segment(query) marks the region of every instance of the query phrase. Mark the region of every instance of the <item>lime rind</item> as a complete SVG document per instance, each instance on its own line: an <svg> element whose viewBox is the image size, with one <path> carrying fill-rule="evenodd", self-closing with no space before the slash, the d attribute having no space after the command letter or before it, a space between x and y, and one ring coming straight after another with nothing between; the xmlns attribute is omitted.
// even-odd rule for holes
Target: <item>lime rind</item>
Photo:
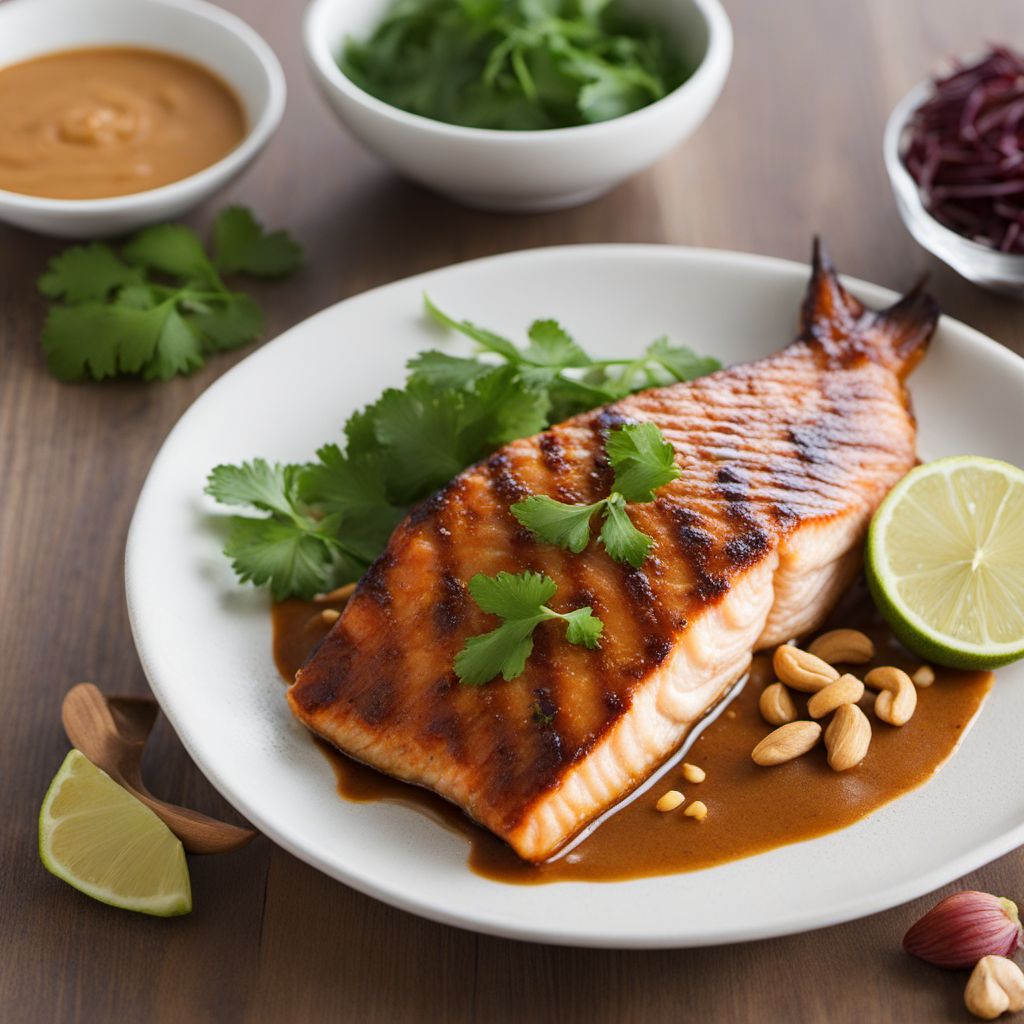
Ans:
<svg viewBox="0 0 1024 1024"><path fill-rule="evenodd" d="M970 669L995 668L1024 657L1024 471L1003 461L975 456L955 456L919 466L897 483L877 511L868 532L866 559L867 579L873 598L899 641L920 656L943 666Z"/></svg>
<svg viewBox="0 0 1024 1024"><path fill-rule="evenodd" d="M159 917L179 916L190 912L192 904L189 874L183 846L158 817L77 750L70 751L47 790L39 813L39 854L45 869L90 897L111 906ZM87 787L86 799L82 799L82 786ZM159 872L152 871L153 864L159 864Z"/></svg>

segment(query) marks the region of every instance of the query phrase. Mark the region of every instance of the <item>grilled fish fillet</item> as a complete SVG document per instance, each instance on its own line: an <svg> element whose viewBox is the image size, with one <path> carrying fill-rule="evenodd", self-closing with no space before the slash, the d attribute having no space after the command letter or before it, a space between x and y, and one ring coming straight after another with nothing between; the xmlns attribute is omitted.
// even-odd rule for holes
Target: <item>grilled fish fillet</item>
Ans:
<svg viewBox="0 0 1024 1024"><path fill-rule="evenodd" d="M383 555L365 575L334 628L298 674L287 696L296 718L345 753L387 773L438 792L506 841L527 861L542 861L637 785L678 746L692 726L748 669L752 652L816 628L859 568L861 543L871 515L889 488L915 464L915 425L902 379L922 355L939 315L933 301L917 289L887 311L870 312L843 290L827 258L817 248L799 338L777 354L687 383L642 392L506 446L419 506L397 527ZM608 494L611 474L603 453L605 432L619 424L653 420L673 446L681 475L649 504L629 507L634 524L657 541L654 552L639 570L614 562L594 543L579 556L536 541L510 515L509 505L533 492L588 503ZM591 605L604 622L603 646L595 652L567 644L559 623L538 626L534 651L519 679L475 687L459 685L451 665L466 638L499 624L470 600L465 584L476 572L545 572L557 582L556 610Z"/></svg>

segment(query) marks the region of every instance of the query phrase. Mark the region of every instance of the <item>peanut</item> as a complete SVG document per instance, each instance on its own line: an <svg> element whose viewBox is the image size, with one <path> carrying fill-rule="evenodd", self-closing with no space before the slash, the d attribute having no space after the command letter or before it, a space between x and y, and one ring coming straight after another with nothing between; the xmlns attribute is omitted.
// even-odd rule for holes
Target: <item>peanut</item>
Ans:
<svg viewBox="0 0 1024 1024"><path fill-rule="evenodd" d="M778 726L793 722L797 716L797 711L792 698L785 686L779 682L775 682L765 688L762 692L759 699L759 709L762 716L769 724Z"/></svg>
<svg viewBox="0 0 1024 1024"><path fill-rule="evenodd" d="M823 718L845 704L856 704L864 694L864 684L856 677L850 674L844 674L837 680L829 684L810 697L806 708L811 718L818 719Z"/></svg>
<svg viewBox="0 0 1024 1024"><path fill-rule="evenodd" d="M814 747L821 734L821 727L817 722L795 721L783 725L772 732L756 745L751 756L755 763L762 766L769 766L781 764L799 757Z"/></svg>
<svg viewBox="0 0 1024 1024"><path fill-rule="evenodd" d="M825 733L825 744L828 751L828 763L833 770L840 772L848 770L860 764L867 754L871 739L871 727L868 719L856 704L842 704L838 708Z"/></svg>
<svg viewBox="0 0 1024 1024"><path fill-rule="evenodd" d="M965 989L964 1000L967 1009L979 1019L992 1020L1006 1012L1015 1013L1024 1008L1024 973L1016 963L1002 956L988 955L981 958L975 966Z"/></svg>
<svg viewBox="0 0 1024 1024"><path fill-rule="evenodd" d="M340 617L340 612L334 609L326 608L320 614L320 620L326 625L333 625Z"/></svg>
<svg viewBox="0 0 1024 1024"><path fill-rule="evenodd" d="M699 821L703 821L706 817L708 813L708 807L701 801L694 801L686 807L683 813L685 816L693 818Z"/></svg>
<svg viewBox="0 0 1024 1024"><path fill-rule="evenodd" d="M670 790L663 794L656 803L656 809L661 812L667 812L677 809L684 801L685 797L681 792L674 790Z"/></svg>
<svg viewBox="0 0 1024 1024"><path fill-rule="evenodd" d="M919 688L925 688L931 686L935 681L935 672L929 665L925 664L916 670L911 677L914 684Z"/></svg>
<svg viewBox="0 0 1024 1024"><path fill-rule="evenodd" d="M874 655L874 642L865 634L855 629L837 629L825 633L818 637L808 648L808 652L832 665L839 663L850 664L863 664L869 662Z"/></svg>
<svg viewBox="0 0 1024 1024"><path fill-rule="evenodd" d="M685 780L691 783L700 783L704 781L706 777L706 772L698 766L688 763L684 763L682 767L682 774Z"/></svg>
<svg viewBox="0 0 1024 1024"><path fill-rule="evenodd" d="M329 603L337 601L346 601L350 598L356 587L356 583L349 583L327 593L317 596L315 600L319 603Z"/></svg>
<svg viewBox="0 0 1024 1024"><path fill-rule="evenodd" d="M773 667L780 680L792 688L803 692L814 693L839 677L838 671L816 656L791 645L782 645L776 649L773 658Z"/></svg>
<svg viewBox="0 0 1024 1024"><path fill-rule="evenodd" d="M913 715L917 704L917 692L909 676L901 670L892 666L886 666L873 669L865 677L865 685L880 691L875 703L875 714L883 721L895 726L904 726Z"/></svg>

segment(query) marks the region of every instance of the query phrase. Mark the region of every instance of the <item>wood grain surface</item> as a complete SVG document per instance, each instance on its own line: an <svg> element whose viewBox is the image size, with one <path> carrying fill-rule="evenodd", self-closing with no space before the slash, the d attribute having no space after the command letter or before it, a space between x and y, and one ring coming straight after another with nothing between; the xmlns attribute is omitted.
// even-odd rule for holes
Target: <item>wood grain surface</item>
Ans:
<svg viewBox="0 0 1024 1024"><path fill-rule="evenodd" d="M68 748L58 719L61 695L78 680L92 680L110 695L148 692L129 634L122 580L122 557L128 521L145 474L164 436L193 399L247 351L214 359L195 376L157 385L126 382L64 386L47 376L38 344L44 309L33 282L59 244L0 226L0 781L0 1019L8 1022L471 1021L570 1022L961 1021L963 975L934 970L901 954L898 938L933 897L855 923L809 934L727 948L650 953L573 950L501 941L422 921L346 889L261 838L237 855L192 859L195 912L164 922L114 910L79 895L44 871L36 856L36 815L44 789ZM726 0L736 33L735 62L724 96L699 134L661 163L593 204L567 212L513 218L464 210L402 181L345 136L314 93L302 63L298 0L231 0L231 6L268 39L286 67L290 95L285 122L264 156L224 199L249 203L268 224L289 226L307 246L310 266L299 278L258 289L269 314L269 337L345 296L420 271L500 251L571 242L659 242L734 249L804 260L814 231L825 235L842 270L902 290L927 268L943 309L1024 354L1023 309L972 287L922 253L903 230L884 177L880 153L882 125L894 101L946 53L974 51L989 40L1023 41L1024 12L1018 0ZM233 815L161 722L145 767L155 794L214 814ZM1024 897L1024 855L1019 850L957 884ZM213 209L203 209L193 222L207 224ZM863 865L866 890L875 865Z"/></svg>

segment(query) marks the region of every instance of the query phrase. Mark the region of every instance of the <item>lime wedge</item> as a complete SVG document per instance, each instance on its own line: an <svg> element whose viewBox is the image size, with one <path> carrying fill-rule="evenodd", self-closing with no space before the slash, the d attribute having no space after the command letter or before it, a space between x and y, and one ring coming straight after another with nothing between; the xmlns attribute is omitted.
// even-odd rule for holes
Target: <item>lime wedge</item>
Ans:
<svg viewBox="0 0 1024 1024"><path fill-rule="evenodd" d="M46 869L85 894L110 905L156 916L182 915L191 911L191 894L188 870L182 844L156 815L75 749L70 751L47 791L39 816L39 854Z"/></svg>
<svg viewBox="0 0 1024 1024"><path fill-rule="evenodd" d="M995 668L1024 657L1024 471L1006 463L982 457L948 457L915 468L896 485L877 510L869 530L866 557L867 582L878 607L900 641L923 658L952 668Z"/></svg>

